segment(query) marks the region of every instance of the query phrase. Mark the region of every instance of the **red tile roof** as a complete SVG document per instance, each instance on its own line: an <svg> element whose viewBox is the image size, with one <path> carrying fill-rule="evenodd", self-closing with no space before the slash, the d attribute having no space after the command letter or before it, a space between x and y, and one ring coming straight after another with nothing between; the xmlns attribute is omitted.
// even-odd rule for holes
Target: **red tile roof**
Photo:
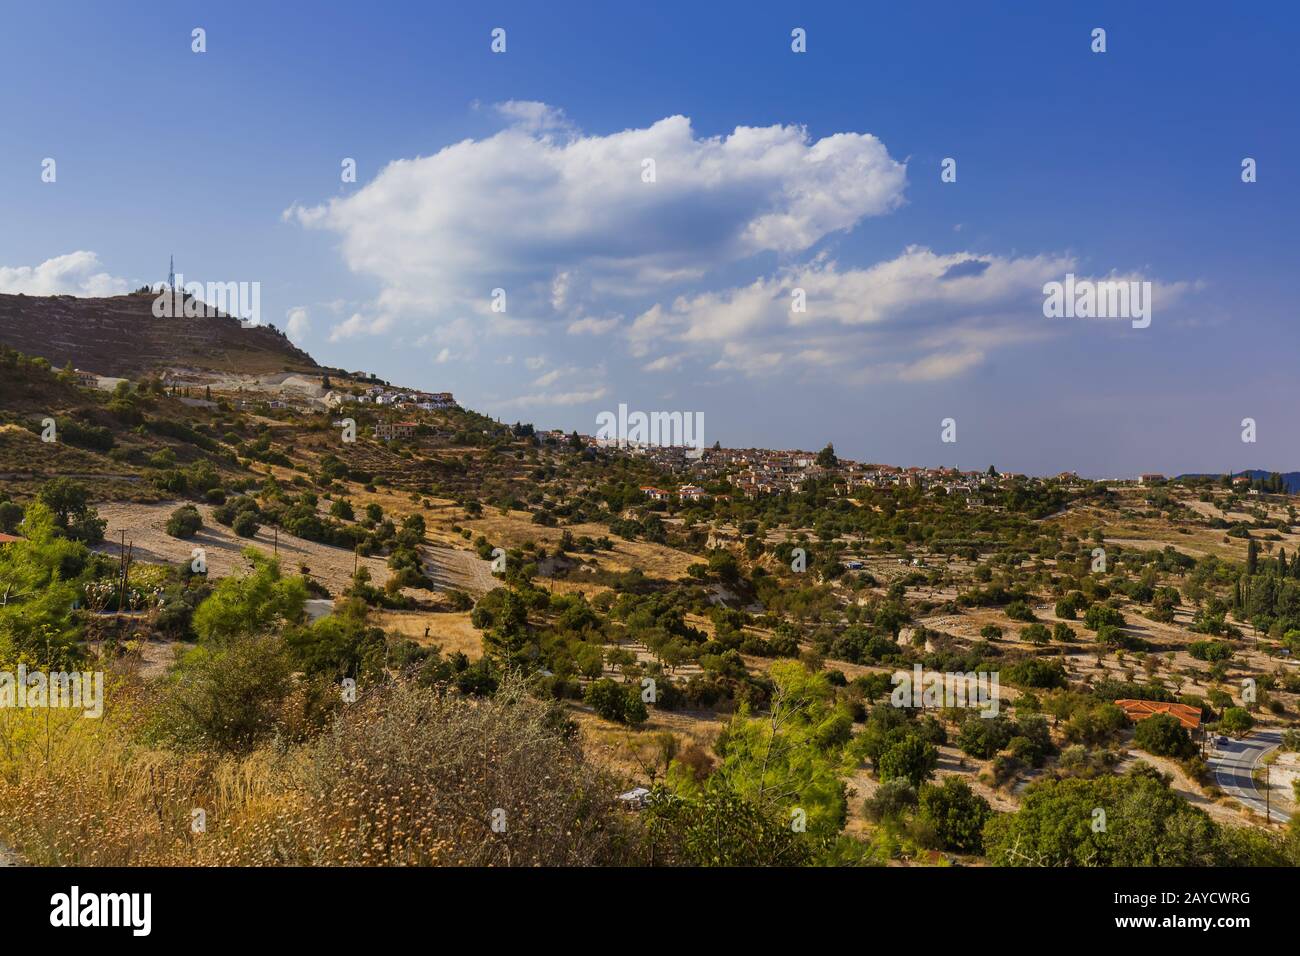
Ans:
<svg viewBox="0 0 1300 956"><path fill-rule="evenodd" d="M1146 719L1159 713L1167 713L1175 717L1186 729L1195 730L1200 726L1201 712L1198 708L1185 704L1166 702L1129 699L1119 699L1114 703L1124 710L1129 719L1135 722Z"/></svg>
<svg viewBox="0 0 1300 956"><path fill-rule="evenodd" d="M9 543L24 540L21 536L17 536L3 533L0 533L0 544Z"/></svg>

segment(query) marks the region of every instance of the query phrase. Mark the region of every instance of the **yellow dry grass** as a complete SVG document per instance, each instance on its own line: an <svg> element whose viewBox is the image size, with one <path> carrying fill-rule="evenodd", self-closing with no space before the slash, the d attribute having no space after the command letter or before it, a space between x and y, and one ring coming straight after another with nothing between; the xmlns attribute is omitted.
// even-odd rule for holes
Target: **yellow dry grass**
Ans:
<svg viewBox="0 0 1300 956"><path fill-rule="evenodd" d="M469 612L448 613L413 611L376 611L371 613L371 621L386 632L396 632L423 646L439 645L444 655L460 651L472 660L476 660L482 656L483 651L480 631L472 625Z"/></svg>

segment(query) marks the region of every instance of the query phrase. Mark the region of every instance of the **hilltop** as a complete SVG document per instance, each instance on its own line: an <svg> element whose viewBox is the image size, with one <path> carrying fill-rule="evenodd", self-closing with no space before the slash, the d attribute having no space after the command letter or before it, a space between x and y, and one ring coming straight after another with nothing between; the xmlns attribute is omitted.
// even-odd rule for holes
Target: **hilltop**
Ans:
<svg viewBox="0 0 1300 956"><path fill-rule="evenodd" d="M0 343L29 355L42 357L58 368L70 362L74 367L103 376L132 378L169 369L192 368L251 375L291 371L317 371L319 367L309 354L294 346L279 330L267 325L244 328L237 319L227 315L197 318L156 318L152 310L154 294L139 292L106 298L81 298L70 296L37 297L20 294L0 294Z"/></svg>

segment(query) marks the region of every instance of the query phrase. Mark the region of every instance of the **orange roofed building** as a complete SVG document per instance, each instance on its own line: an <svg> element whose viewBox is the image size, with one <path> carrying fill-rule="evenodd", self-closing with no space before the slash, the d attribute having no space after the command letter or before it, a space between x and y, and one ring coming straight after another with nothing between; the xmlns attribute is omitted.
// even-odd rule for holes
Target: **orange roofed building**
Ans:
<svg viewBox="0 0 1300 956"><path fill-rule="evenodd" d="M1166 713L1176 718L1185 729L1194 732L1199 729L1201 721L1201 712L1199 708L1179 703L1130 699L1120 699L1113 702L1124 711L1129 720L1135 723L1160 713Z"/></svg>

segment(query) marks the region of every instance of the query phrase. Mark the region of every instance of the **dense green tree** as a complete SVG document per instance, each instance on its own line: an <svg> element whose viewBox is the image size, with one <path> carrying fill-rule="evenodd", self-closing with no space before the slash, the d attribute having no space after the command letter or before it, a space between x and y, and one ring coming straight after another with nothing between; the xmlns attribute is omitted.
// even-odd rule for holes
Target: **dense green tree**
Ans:
<svg viewBox="0 0 1300 956"><path fill-rule="evenodd" d="M202 517L198 510L192 505L187 504L176 509L169 517L165 527L167 534L174 537L186 539L194 536L203 526Z"/></svg>
<svg viewBox="0 0 1300 956"><path fill-rule="evenodd" d="M87 563L87 552L84 545L60 535L58 518L42 501L34 501L27 506L24 519L19 527L23 540L0 547L0 665L12 665L22 658L55 666L71 665L82 657L79 647L80 629L72 614Z"/></svg>
<svg viewBox="0 0 1300 956"><path fill-rule="evenodd" d="M981 853L983 848L983 829L992 812L988 802L973 791L965 780L951 775L938 786L927 784L921 788L919 796L919 817L931 826L938 837L943 849L963 853Z"/></svg>
<svg viewBox="0 0 1300 956"><path fill-rule="evenodd" d="M1248 711L1239 707L1229 707L1224 710L1218 726L1223 733L1234 735L1241 735L1247 733L1254 725L1254 719Z"/></svg>
<svg viewBox="0 0 1300 956"><path fill-rule="evenodd" d="M1096 603L1088 608L1084 620L1086 626L1091 630L1098 631L1103 627L1109 626L1119 628L1124 626L1125 622L1121 613L1116 609L1106 604Z"/></svg>
<svg viewBox="0 0 1300 956"><path fill-rule="evenodd" d="M722 760L718 773L732 790L775 818L789 820L794 810L802 811L809 833L827 836L840 832L847 816L847 800L843 778L857 762L846 747L852 732L852 718L846 707L836 703L834 692L824 673L813 673L795 661L777 661L769 671L774 687L766 713L752 715L746 707L731 721L716 745Z"/></svg>
<svg viewBox="0 0 1300 956"><path fill-rule="evenodd" d="M648 718L648 713L639 693L634 686L619 683L611 679L603 678L588 684L584 699L598 715L608 720L633 725L642 723Z"/></svg>
<svg viewBox="0 0 1300 956"><path fill-rule="evenodd" d="M1247 862L1279 865L1284 859L1281 849L1267 838L1262 841L1240 837L1233 828L1218 828L1205 812L1189 804L1154 770L1144 764L1127 774L1103 776L1092 779L1069 778L1032 783L1023 796L1019 811L993 816L984 828L985 853L994 865L1025 866L1203 866L1230 865Z"/></svg>
<svg viewBox="0 0 1300 956"><path fill-rule="evenodd" d="M1021 639L1029 643L1039 645L1046 644L1050 639L1052 634L1045 625L1039 622L1035 622L1022 630L1020 634Z"/></svg>
<svg viewBox="0 0 1300 956"><path fill-rule="evenodd" d="M1009 744L1016 731L1015 724L1003 715L986 718L976 714L971 714L961 723L955 744L967 755L981 759L990 759Z"/></svg>
<svg viewBox="0 0 1300 956"><path fill-rule="evenodd" d="M932 776L938 764L938 750L934 745L914 734L909 734L895 741L884 750L877 761L877 771L883 783L897 779L906 780L912 787L918 787Z"/></svg>
<svg viewBox="0 0 1300 956"><path fill-rule="evenodd" d="M350 598L342 601L331 614L305 625L287 627L284 633L284 639L295 667L306 674L323 676L335 680L347 677L359 679L377 676L383 672L387 645L383 630L368 623L368 607L362 599Z"/></svg>
<svg viewBox="0 0 1300 956"><path fill-rule="evenodd" d="M242 553L253 567L249 573L227 577L220 582L214 591L194 612L194 627L201 639L218 641L240 636L275 630L283 626L301 621L307 594L306 584L301 577L282 578L278 561L250 547Z"/></svg>
<svg viewBox="0 0 1300 956"><path fill-rule="evenodd" d="M62 477L45 482L38 494L40 501L46 505L55 516L60 530L69 537L92 546L102 541L106 522L98 517L98 513L89 503L90 493L86 486L70 478Z"/></svg>
<svg viewBox="0 0 1300 956"><path fill-rule="evenodd" d="M1195 754L1196 748L1186 730L1176 718L1168 714L1156 714L1138 722L1134 736L1134 745L1155 755L1179 758L1184 758Z"/></svg>

